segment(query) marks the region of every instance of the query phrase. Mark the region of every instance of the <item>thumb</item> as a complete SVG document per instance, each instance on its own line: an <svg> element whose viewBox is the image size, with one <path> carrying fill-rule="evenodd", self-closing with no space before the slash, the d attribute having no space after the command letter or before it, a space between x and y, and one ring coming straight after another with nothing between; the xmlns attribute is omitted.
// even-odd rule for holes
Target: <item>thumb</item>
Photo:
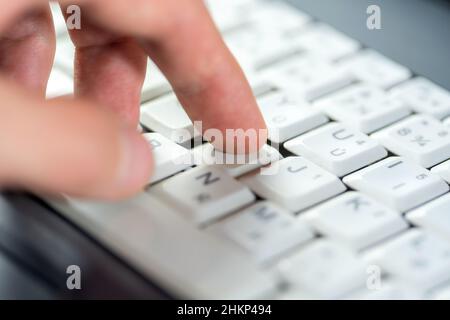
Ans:
<svg viewBox="0 0 450 320"><path fill-rule="evenodd" d="M152 165L150 148L148 144L134 128L125 127L116 117L102 109L84 102L68 99L60 99L46 102L27 97L18 88L1 86L0 91L1 100L9 103L0 105L0 187L18 187L45 193L65 193L73 196L113 200L130 196L140 191L148 181Z"/></svg>

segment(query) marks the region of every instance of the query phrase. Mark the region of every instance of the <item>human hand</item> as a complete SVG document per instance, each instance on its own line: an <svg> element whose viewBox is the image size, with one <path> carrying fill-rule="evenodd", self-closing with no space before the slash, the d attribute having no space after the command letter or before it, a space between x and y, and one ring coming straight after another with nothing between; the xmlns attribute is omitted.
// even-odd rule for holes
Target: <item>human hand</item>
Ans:
<svg viewBox="0 0 450 320"><path fill-rule="evenodd" d="M139 191L148 182L152 169L152 157L147 143L136 130L139 117L140 94L145 75L148 56L154 61L169 80L178 98L192 120L201 120L203 129L216 128L222 131L226 129L264 129L265 125L250 88L240 68L221 38L201 0L59 0L62 7L75 4L82 8L82 30L71 30L71 37L76 47L74 98L44 99L47 81L52 66L55 46L55 34L47 0L2 0L0 19L0 186L17 187L40 192L69 194L73 196L106 199L117 199L127 197ZM248 143L259 147L265 139Z"/></svg>

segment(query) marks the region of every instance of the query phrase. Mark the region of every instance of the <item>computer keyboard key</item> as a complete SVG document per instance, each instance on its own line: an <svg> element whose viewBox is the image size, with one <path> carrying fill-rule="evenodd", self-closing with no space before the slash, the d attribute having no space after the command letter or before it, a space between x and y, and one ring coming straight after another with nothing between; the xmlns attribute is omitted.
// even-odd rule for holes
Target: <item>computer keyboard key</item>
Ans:
<svg viewBox="0 0 450 320"><path fill-rule="evenodd" d="M169 204L174 203L181 213L196 224L202 226L241 208L252 203L255 199L255 197L246 186L237 181L220 168L214 167L199 167L187 171L173 177L155 186L155 191L167 200Z"/></svg>
<svg viewBox="0 0 450 320"><path fill-rule="evenodd" d="M450 280L450 243L420 229L411 229L400 236L382 245L370 252L366 253L365 260L380 266L381 269L388 274L411 285L416 288L426 290Z"/></svg>
<svg viewBox="0 0 450 320"><path fill-rule="evenodd" d="M285 149L293 153L304 157L321 166L332 173L341 177L377 161L387 156L387 152L379 143L362 133L341 124L335 123L331 123L289 141L284 144Z"/></svg>
<svg viewBox="0 0 450 320"><path fill-rule="evenodd" d="M283 253L313 238L313 233L310 227L284 210L284 209L272 203L266 201L260 202L226 219L220 223L219 228L221 232L246 250L259 262L266 262L279 256Z"/></svg>
<svg viewBox="0 0 450 320"><path fill-rule="evenodd" d="M411 113L404 102L399 99L387 98L385 92L377 87L365 84L356 84L316 101L313 106L321 110L332 119L354 128L364 133L368 134L393 123L405 117Z"/></svg>
<svg viewBox="0 0 450 320"><path fill-rule="evenodd" d="M260 71L257 75L261 81L264 80L271 81L291 95L295 96L300 101L305 101L310 102L331 93L341 89L355 82L356 78L352 73L344 69L340 68L313 55L303 54L298 54L270 66Z"/></svg>
<svg viewBox="0 0 450 320"><path fill-rule="evenodd" d="M279 34L273 30L267 30L258 24L252 24L242 29L238 29L224 36L224 38L228 46L250 79L254 77L253 73L284 58L295 54L302 51L300 44L293 42L289 39L284 38Z"/></svg>
<svg viewBox="0 0 450 320"><path fill-rule="evenodd" d="M293 99L284 94L275 93L271 95L258 99L259 106L267 126L269 133L269 140L274 144L278 145L290 139L328 122L328 118L324 114L319 111L314 109L306 103L297 99ZM274 95L276 95L278 99L274 99Z"/></svg>
<svg viewBox="0 0 450 320"><path fill-rule="evenodd" d="M154 162L154 171L150 181L151 184L167 178L192 166L189 151L183 147L175 143L158 133L144 133L144 138L148 141L152 151Z"/></svg>
<svg viewBox="0 0 450 320"><path fill-rule="evenodd" d="M368 247L407 228L408 224L402 218L400 213L389 208L361 193L357 192L348 192L312 209L304 214L305 219L320 233L333 240L336 240L346 246L354 250L360 250Z"/></svg>
<svg viewBox="0 0 450 320"><path fill-rule="evenodd" d="M384 89L390 88L393 86L410 78L411 72L406 68L394 62L374 51L370 50L366 50L343 61L338 65L348 72L352 73L357 79L363 82L377 86Z"/></svg>
<svg viewBox="0 0 450 320"><path fill-rule="evenodd" d="M286 208L294 212L300 211L343 192L346 188L338 178L330 173L304 158L298 157L289 157L273 163L260 173L249 176L245 176L241 181L246 184L257 194L261 197L281 205Z"/></svg>
<svg viewBox="0 0 450 320"><path fill-rule="evenodd" d="M54 98L61 96L73 94L73 79L66 73L57 68L53 68L50 75L47 85L46 97L49 99Z"/></svg>
<svg viewBox="0 0 450 320"><path fill-rule="evenodd" d="M304 49L307 53L328 61L333 61L355 53L360 47L357 41L352 39L332 28L323 24L313 24L307 29L300 33L296 41L301 44Z"/></svg>
<svg viewBox="0 0 450 320"><path fill-rule="evenodd" d="M257 24L267 32L275 32L283 37L294 37L307 26L311 22L311 18L307 15L291 5L283 2L272 2L268 1L266 2L258 3L250 13L250 23Z"/></svg>
<svg viewBox="0 0 450 320"><path fill-rule="evenodd" d="M351 250L332 241L323 239L316 241L302 249L293 255L281 261L278 267L281 276L289 286L301 288L306 291L310 292L320 299L336 299L341 297L358 288L363 287L366 283L367 276L365 263L357 257Z"/></svg>
<svg viewBox="0 0 450 320"><path fill-rule="evenodd" d="M57 200L46 198L61 213L79 226L129 265L134 267L147 278L158 284L175 297L190 299L257 299L273 297L278 291L279 282L276 276L269 270L264 270L243 251L230 241L224 241L223 237L195 227L170 205L165 203L162 198L154 194L150 191L124 201L111 203L94 201L90 202L67 198Z"/></svg>
<svg viewBox="0 0 450 320"><path fill-rule="evenodd" d="M192 149L192 161L196 166L213 165L218 165L230 175L233 177L238 177L257 169L276 161L282 159L282 157L278 150L268 145L264 145L257 153L245 155L241 154L236 155L224 153L215 149L213 145L209 143L205 143Z"/></svg>
<svg viewBox="0 0 450 320"><path fill-rule="evenodd" d="M407 214L406 218L413 224L423 228L431 233L441 237L450 241L450 194L446 194L412 211Z"/></svg>
<svg viewBox="0 0 450 320"><path fill-rule="evenodd" d="M161 134L167 138L181 145L186 146L190 145L191 139L200 138L201 134L196 130L195 130L192 122L177 99L174 95L169 95L143 104L141 108L141 124L145 127Z"/></svg>
<svg viewBox="0 0 450 320"><path fill-rule="evenodd" d="M449 183L450 183L450 160L438 165L431 169L431 172L441 177Z"/></svg>
<svg viewBox="0 0 450 320"><path fill-rule="evenodd" d="M377 163L352 174L344 178L344 183L353 188L366 194L396 210L403 212L410 210L443 194L449 190L449 186L439 177L431 173L413 162L400 157L391 157Z"/></svg>
<svg viewBox="0 0 450 320"><path fill-rule="evenodd" d="M415 78L397 87L393 88L391 94L405 101L410 108L418 113L425 113L433 116L438 119L442 119L450 115L450 93L432 82L424 78Z"/></svg>
<svg viewBox="0 0 450 320"><path fill-rule="evenodd" d="M412 160L424 167L429 168L450 158L450 129L443 125L439 120L427 115L415 115L373 134L371 137L376 139L394 154L402 156Z"/></svg>

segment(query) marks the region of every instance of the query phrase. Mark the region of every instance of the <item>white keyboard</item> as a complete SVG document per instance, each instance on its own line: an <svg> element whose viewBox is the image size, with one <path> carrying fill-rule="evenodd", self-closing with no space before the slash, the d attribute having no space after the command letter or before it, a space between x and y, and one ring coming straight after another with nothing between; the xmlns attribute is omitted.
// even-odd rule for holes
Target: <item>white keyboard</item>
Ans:
<svg viewBox="0 0 450 320"><path fill-rule="evenodd" d="M449 299L450 292L450 93L428 80L416 76L406 68L371 50L362 48L358 42L286 4L261 0L208 0L209 7L230 48L235 54L248 76L269 129L269 140L252 164L221 165L211 164L208 160L226 157L201 140L163 75L151 65L153 78L146 79L142 96L141 126L154 152L156 171L145 192L128 201L114 204L84 202L74 199L47 199L49 203L138 270L177 297L189 298L298 299ZM58 50L48 92L49 97L72 93L72 47L65 32L58 28ZM264 170L276 169L271 176L259 169L271 162Z"/></svg>

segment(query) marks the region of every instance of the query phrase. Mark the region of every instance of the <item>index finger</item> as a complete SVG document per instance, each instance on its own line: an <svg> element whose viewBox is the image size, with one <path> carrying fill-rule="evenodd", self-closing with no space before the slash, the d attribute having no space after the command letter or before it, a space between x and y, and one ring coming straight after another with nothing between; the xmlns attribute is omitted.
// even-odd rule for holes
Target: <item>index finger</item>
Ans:
<svg viewBox="0 0 450 320"><path fill-rule="evenodd" d="M138 38L148 54L167 77L180 101L193 122L201 119L203 131L213 128L225 133L226 129L254 129L259 133L255 141L249 141L247 151L257 148L266 141L265 124L245 75L227 47L209 15L202 0L141 0L132 2L120 0L113 3L104 0L84 1L78 1L84 3L99 23L119 33L130 33ZM223 149L223 146L216 146Z"/></svg>
<svg viewBox="0 0 450 320"><path fill-rule="evenodd" d="M202 1L190 1L191 7L186 15L187 8L178 14L179 20L167 29L165 36L155 43L151 42L145 42L147 51L170 81L181 103L192 120L201 120L203 129L218 129L224 133L226 129L255 129L259 132L266 127L250 87L241 68L223 41L221 36L210 17ZM249 141L247 146L251 149L257 148L266 141L264 135L261 141Z"/></svg>

